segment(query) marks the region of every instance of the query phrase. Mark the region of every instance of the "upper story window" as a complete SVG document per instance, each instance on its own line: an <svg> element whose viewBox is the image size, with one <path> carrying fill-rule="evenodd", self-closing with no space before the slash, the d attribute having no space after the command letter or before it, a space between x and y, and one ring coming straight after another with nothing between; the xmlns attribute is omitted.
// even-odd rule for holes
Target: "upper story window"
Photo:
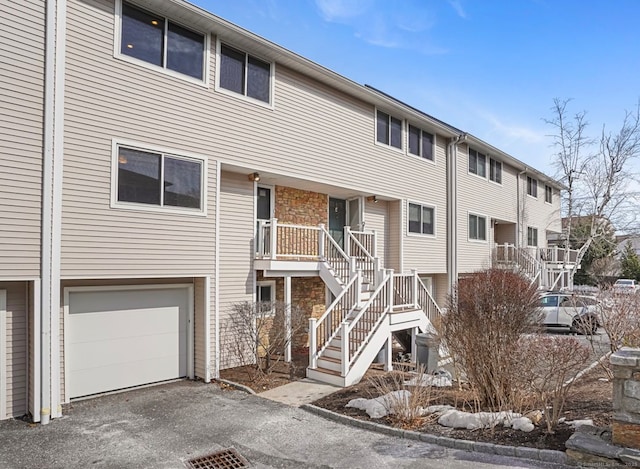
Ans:
<svg viewBox="0 0 640 469"><path fill-rule="evenodd" d="M138 204L145 206L170 207L203 211L203 193L204 161L199 159L182 157L159 152L149 151L123 146L117 146L117 168L115 202Z"/></svg>
<svg viewBox="0 0 640 469"><path fill-rule="evenodd" d="M407 206L409 207L408 226L409 233L413 233L433 235L434 233L434 208L427 206L411 203Z"/></svg>
<svg viewBox="0 0 640 469"><path fill-rule="evenodd" d="M547 185L545 185L545 202L551 204L553 200L553 190L551 186Z"/></svg>
<svg viewBox="0 0 640 469"><path fill-rule="evenodd" d="M435 136L432 134L412 125L408 125L408 153L433 161L434 161L434 152Z"/></svg>
<svg viewBox="0 0 640 469"><path fill-rule="evenodd" d="M268 104L271 102L271 84L272 68L271 63L261 60L242 51L233 48L224 44L220 44L219 81L219 87Z"/></svg>
<svg viewBox="0 0 640 469"><path fill-rule="evenodd" d="M473 149L469 148L469 173L475 174L482 177L486 177L486 155L479 152Z"/></svg>
<svg viewBox="0 0 640 469"><path fill-rule="evenodd" d="M487 237L486 227L487 225L486 221L486 217L478 215L473 214L469 214L468 223L468 236L470 240L486 241Z"/></svg>
<svg viewBox="0 0 640 469"><path fill-rule="evenodd" d="M537 180L528 176L527 177L527 194L533 197L537 197L537 184L538 186Z"/></svg>
<svg viewBox="0 0 640 469"><path fill-rule="evenodd" d="M205 81L204 71L207 43L205 35L185 28L161 16L133 6L122 1L121 20L120 54L168 70L200 80Z"/></svg>
<svg viewBox="0 0 640 469"><path fill-rule="evenodd" d="M502 162L498 161L491 158L489 161L489 177L491 181L501 184L502 182Z"/></svg>
<svg viewBox="0 0 640 469"><path fill-rule="evenodd" d="M537 247L538 243L538 228L528 227L527 230L527 244L528 246Z"/></svg>
<svg viewBox="0 0 640 469"><path fill-rule="evenodd" d="M377 142L396 148L401 149L402 147L402 120L394 117L379 110L378 109L376 119L376 136Z"/></svg>

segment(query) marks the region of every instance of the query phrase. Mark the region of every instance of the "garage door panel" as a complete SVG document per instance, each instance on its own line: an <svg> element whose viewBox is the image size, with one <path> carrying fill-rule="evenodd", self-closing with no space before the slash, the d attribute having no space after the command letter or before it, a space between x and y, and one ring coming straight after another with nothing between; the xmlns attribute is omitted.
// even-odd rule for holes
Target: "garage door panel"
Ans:
<svg viewBox="0 0 640 469"><path fill-rule="evenodd" d="M69 292L65 345L66 353L66 376L69 398L76 397L186 376L187 372L187 338L189 309L189 289L175 288L110 290Z"/></svg>

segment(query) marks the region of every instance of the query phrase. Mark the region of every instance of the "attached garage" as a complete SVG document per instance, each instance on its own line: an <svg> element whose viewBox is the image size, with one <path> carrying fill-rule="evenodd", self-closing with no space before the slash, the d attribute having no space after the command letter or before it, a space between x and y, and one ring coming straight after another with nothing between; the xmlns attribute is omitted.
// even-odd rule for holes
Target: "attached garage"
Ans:
<svg viewBox="0 0 640 469"><path fill-rule="evenodd" d="M64 322L65 392L66 400L74 398L182 377L193 377L193 285L151 285L92 287L69 287L64 290L65 317Z"/></svg>

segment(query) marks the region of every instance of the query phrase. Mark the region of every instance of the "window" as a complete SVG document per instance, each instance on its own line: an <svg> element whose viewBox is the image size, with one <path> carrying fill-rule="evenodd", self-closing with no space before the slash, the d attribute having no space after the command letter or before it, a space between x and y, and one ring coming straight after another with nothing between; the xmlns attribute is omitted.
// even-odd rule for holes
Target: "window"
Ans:
<svg viewBox="0 0 640 469"><path fill-rule="evenodd" d="M469 172L477 175L482 177L486 177L486 155L483 154L473 149L469 148Z"/></svg>
<svg viewBox="0 0 640 469"><path fill-rule="evenodd" d="M469 231L469 239L473 240L486 241L487 237L486 232L486 217L481 216L472 214L469 214L469 219L468 223Z"/></svg>
<svg viewBox="0 0 640 469"><path fill-rule="evenodd" d="M414 233L432 235L434 234L434 208L417 204L409 203L408 229L410 233Z"/></svg>
<svg viewBox="0 0 640 469"><path fill-rule="evenodd" d="M553 198L553 190L551 186L545 185L545 202L550 203L551 205Z"/></svg>
<svg viewBox="0 0 640 469"><path fill-rule="evenodd" d="M124 2L122 4L121 23L120 54L169 70L200 80L204 80L205 50L205 35L192 31L170 21L163 17L138 8Z"/></svg>
<svg viewBox="0 0 640 469"><path fill-rule="evenodd" d="M537 180L533 178L529 177L527 177L527 194L533 197L537 197Z"/></svg>
<svg viewBox="0 0 640 469"><path fill-rule="evenodd" d="M377 119L376 134L377 142L400 149L402 148L402 122L401 120L383 112L378 110L377 113Z"/></svg>
<svg viewBox="0 0 640 469"><path fill-rule="evenodd" d="M256 300L260 315L269 315L275 313L275 293L276 285L275 281L258 281L256 287Z"/></svg>
<svg viewBox="0 0 640 469"><path fill-rule="evenodd" d="M271 64L236 49L230 47L224 44L220 44L219 87L266 103L270 103L271 87Z"/></svg>
<svg viewBox="0 0 640 469"><path fill-rule="evenodd" d="M537 228L529 227L527 229L527 245L537 247L538 243L538 232Z"/></svg>
<svg viewBox="0 0 640 469"><path fill-rule="evenodd" d="M179 157L158 152L151 152L120 146L117 150L117 191L116 198L117 202L122 202L164 207L175 207L202 210L203 193L203 161L190 158Z"/></svg>
<svg viewBox="0 0 640 469"><path fill-rule="evenodd" d="M501 184L502 182L502 163L493 159L489 159L489 177L491 181Z"/></svg>
<svg viewBox="0 0 640 469"><path fill-rule="evenodd" d="M429 160L434 161L434 143L435 139L433 134L426 132L415 126L409 125L408 136L408 149L409 153Z"/></svg>

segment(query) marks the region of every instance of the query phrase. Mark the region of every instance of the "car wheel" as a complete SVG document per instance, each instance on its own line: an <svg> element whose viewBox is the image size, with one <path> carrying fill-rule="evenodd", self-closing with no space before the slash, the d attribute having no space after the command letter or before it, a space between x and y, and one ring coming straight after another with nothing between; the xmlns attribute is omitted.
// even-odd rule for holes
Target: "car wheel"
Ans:
<svg viewBox="0 0 640 469"><path fill-rule="evenodd" d="M598 324L596 318L592 316L582 316L580 317L575 317L572 322L571 330L580 334L585 335L593 335L597 333Z"/></svg>

